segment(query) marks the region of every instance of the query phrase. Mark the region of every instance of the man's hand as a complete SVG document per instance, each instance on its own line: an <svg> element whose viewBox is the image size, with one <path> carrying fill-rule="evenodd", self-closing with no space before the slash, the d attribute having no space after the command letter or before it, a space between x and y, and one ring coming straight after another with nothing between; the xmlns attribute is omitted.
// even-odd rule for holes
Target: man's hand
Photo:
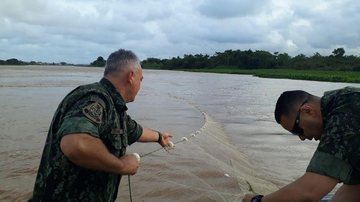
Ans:
<svg viewBox="0 0 360 202"><path fill-rule="evenodd" d="M168 146L172 137L173 136L169 133L165 132L166 133L159 133L160 137L161 135L159 143L162 147L164 147Z"/></svg>
<svg viewBox="0 0 360 202"><path fill-rule="evenodd" d="M242 200L242 202L251 202L251 199L256 195L252 194L246 194Z"/></svg>
<svg viewBox="0 0 360 202"><path fill-rule="evenodd" d="M119 158L123 164L124 165L120 171L119 173L122 174L128 175L132 175L136 174L137 171L139 166L139 163L135 155L131 154L127 154Z"/></svg>

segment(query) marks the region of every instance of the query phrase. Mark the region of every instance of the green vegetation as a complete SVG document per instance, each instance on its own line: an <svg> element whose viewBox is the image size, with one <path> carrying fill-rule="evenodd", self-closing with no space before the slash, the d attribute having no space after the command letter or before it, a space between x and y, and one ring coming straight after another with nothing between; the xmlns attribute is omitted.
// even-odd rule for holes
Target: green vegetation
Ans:
<svg viewBox="0 0 360 202"><path fill-rule="evenodd" d="M14 58L10 58L12 59L4 60L0 60L0 65L23 65L27 63Z"/></svg>
<svg viewBox="0 0 360 202"><path fill-rule="evenodd" d="M283 78L307 80L360 83L360 57L351 55L346 57L344 48L337 48L328 56L323 56L316 52L313 56L308 57L302 54L292 57L285 53L272 53L265 51L256 51L248 50L244 51L238 50L227 50L223 52L217 52L212 56L199 54L193 55L186 55L182 58L178 57L174 57L170 59L166 59L148 58L141 63L144 68L159 69L206 72L240 74L249 74L261 77L274 78Z"/></svg>
<svg viewBox="0 0 360 202"><path fill-rule="evenodd" d="M230 74L247 74L265 78L283 78L305 80L326 81L335 82L358 83L360 83L360 72L348 71L336 71L314 70L305 70L283 69L253 69L255 70L247 69L243 69L223 68L213 69L215 68L209 69L204 68L200 69L183 69L184 71L201 72L223 73Z"/></svg>
<svg viewBox="0 0 360 202"><path fill-rule="evenodd" d="M178 57L174 57L170 59L149 58L143 61L141 65L145 68L172 69L170 70L183 69L221 68L224 67L236 69L295 69L318 70L358 71L360 71L360 57L351 55L346 57L344 48L337 48L328 56L323 56L316 52L313 56L308 57L302 54L292 57L285 53L277 53L279 52L272 53L260 50L255 51L249 50L244 51L238 50L227 50L223 52L217 52L212 56L199 54L191 55L186 55L182 58Z"/></svg>
<svg viewBox="0 0 360 202"><path fill-rule="evenodd" d="M101 56L100 56L96 59L98 60L96 60L91 63L90 62L90 66L100 67L104 67L106 63L106 59L105 61L104 58Z"/></svg>
<svg viewBox="0 0 360 202"><path fill-rule="evenodd" d="M52 62L54 63L38 62L32 61L28 62L22 61L15 58L10 58L12 59L4 60L0 60L0 65L72 65L74 64L69 64L65 62L56 63Z"/></svg>
<svg viewBox="0 0 360 202"><path fill-rule="evenodd" d="M89 65L78 64L74 64L63 62L56 63L52 62L53 63L41 62L37 62L33 61L27 62L19 60L15 58L10 58L12 59L2 60L0 58L0 65L59 65L63 66L65 65L80 66L89 66ZM99 56L96 60L90 63L90 66L96 67L104 67L106 62L103 57Z"/></svg>

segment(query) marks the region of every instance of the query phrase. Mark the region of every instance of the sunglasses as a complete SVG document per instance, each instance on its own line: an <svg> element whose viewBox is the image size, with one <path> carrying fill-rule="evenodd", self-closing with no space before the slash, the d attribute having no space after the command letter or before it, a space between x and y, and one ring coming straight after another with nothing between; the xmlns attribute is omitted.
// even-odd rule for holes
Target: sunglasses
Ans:
<svg viewBox="0 0 360 202"><path fill-rule="evenodd" d="M308 102L307 98L300 106L297 113L293 128L290 132L294 135L300 136L301 135L304 133L303 129L301 128L299 124L300 124L300 111L301 113L300 109L304 104Z"/></svg>

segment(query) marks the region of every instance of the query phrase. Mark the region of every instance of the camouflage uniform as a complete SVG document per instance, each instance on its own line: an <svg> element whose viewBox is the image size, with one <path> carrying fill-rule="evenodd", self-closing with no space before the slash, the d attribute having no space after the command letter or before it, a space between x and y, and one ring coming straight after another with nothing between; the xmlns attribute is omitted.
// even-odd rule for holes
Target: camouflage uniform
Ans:
<svg viewBox="0 0 360 202"><path fill-rule="evenodd" d="M60 142L62 137L68 134L79 133L86 133L101 140L112 154L118 157L123 156L126 151L126 147L136 141L142 133L142 127L133 120L126 113L127 108L124 101L113 85L107 80L103 78L100 82L78 87L67 95L60 104L54 116L50 126L35 184L32 201L94 201L98 202L103 201L115 201L121 176L116 174L92 170L80 167L71 162L65 157L60 148Z"/></svg>
<svg viewBox="0 0 360 202"><path fill-rule="evenodd" d="M346 184L360 184L360 88L347 87L342 89L325 92L324 96L321 99L321 110L323 118L323 132L318 147L313 156L307 169L308 172L312 172L331 177L339 180Z"/></svg>

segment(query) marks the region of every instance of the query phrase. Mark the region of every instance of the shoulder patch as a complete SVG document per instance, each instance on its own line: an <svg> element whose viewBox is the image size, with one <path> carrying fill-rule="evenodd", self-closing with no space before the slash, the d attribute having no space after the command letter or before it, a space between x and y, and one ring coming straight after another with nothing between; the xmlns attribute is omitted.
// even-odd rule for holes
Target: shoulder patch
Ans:
<svg viewBox="0 0 360 202"><path fill-rule="evenodd" d="M103 106L99 103L97 101L86 106L82 109L82 113L90 120L96 123L102 123L103 113Z"/></svg>

